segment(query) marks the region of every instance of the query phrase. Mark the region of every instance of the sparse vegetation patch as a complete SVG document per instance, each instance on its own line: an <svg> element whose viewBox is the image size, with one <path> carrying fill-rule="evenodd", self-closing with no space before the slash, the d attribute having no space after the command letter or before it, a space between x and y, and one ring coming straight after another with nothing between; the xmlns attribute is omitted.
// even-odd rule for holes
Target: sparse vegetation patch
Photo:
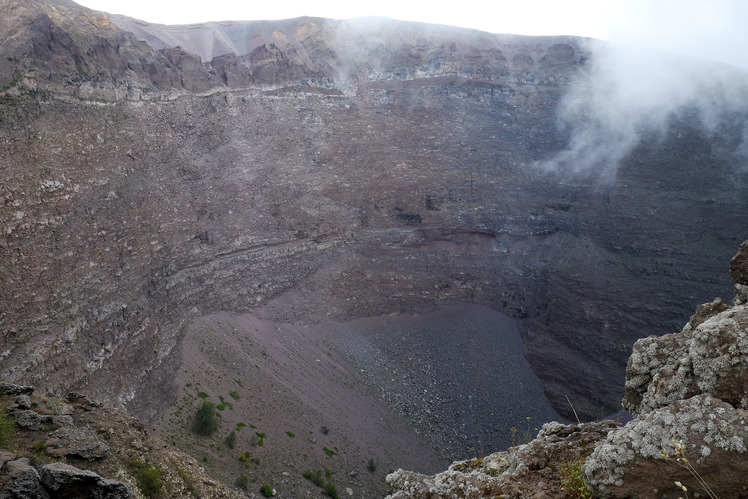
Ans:
<svg viewBox="0 0 748 499"><path fill-rule="evenodd" d="M559 470L561 476L562 488L570 499L595 499L596 497L589 489L583 478L582 471L584 460L580 460L566 465Z"/></svg>
<svg viewBox="0 0 748 499"><path fill-rule="evenodd" d="M15 439L15 420L8 415L4 410L0 410L0 448L8 449Z"/></svg>

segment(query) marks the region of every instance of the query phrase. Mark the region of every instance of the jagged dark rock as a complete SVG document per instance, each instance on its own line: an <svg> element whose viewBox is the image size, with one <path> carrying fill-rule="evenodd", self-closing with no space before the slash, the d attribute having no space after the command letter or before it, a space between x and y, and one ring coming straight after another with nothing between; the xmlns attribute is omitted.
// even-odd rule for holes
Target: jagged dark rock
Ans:
<svg viewBox="0 0 748 499"><path fill-rule="evenodd" d="M40 478L36 469L30 465L29 459L24 458L13 460L5 461L0 469L0 498L5 499L34 499L41 498Z"/></svg>
<svg viewBox="0 0 748 499"><path fill-rule="evenodd" d="M12 412L17 424L22 427L33 430L37 430L43 422L51 421L51 416L43 416L32 410L14 410Z"/></svg>
<svg viewBox="0 0 748 499"><path fill-rule="evenodd" d="M20 409L25 410L31 409L31 401L29 396L24 394L25 395L20 395L16 397L14 403L15 407Z"/></svg>
<svg viewBox="0 0 748 499"><path fill-rule="evenodd" d="M124 483L109 479L105 479L91 471L80 469L65 463L52 463L43 466L40 471L39 478L42 485L53 497L88 497L98 499L129 499L131 495L130 491Z"/></svg>
<svg viewBox="0 0 748 499"><path fill-rule="evenodd" d="M30 405L34 410L11 408L8 412L16 418L11 436L5 427L2 444L11 451L0 450L0 499L92 498L105 499L121 499L144 496L146 490L135 491L140 488L137 469L146 467L156 479L150 484L164 497L239 498L238 494L208 477L197 461L147 433L143 424L131 415L107 405L93 402L89 398L79 394L68 398L70 405L54 395L35 396L32 389L24 405ZM24 413L35 413L45 424L21 424ZM19 398L6 394L0 396L0 405L8 406ZM58 414L60 408L69 414ZM147 493L152 494L157 492L152 488Z"/></svg>
<svg viewBox="0 0 748 499"><path fill-rule="evenodd" d="M0 383L0 394L5 395L27 395L33 393L34 388L30 386L24 386L12 384L4 383Z"/></svg>
<svg viewBox="0 0 748 499"><path fill-rule="evenodd" d="M50 434L50 438L44 443L46 452L51 455L56 457L71 456L77 456L88 460L105 458L109 453L109 447L98 439L95 433L89 427L74 427L62 426Z"/></svg>

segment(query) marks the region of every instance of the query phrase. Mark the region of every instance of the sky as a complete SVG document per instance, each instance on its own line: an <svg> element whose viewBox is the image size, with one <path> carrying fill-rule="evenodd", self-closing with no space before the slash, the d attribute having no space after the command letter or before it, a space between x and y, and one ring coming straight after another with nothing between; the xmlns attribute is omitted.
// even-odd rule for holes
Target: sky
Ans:
<svg viewBox="0 0 748 499"><path fill-rule="evenodd" d="M372 2L344 0L284 0L266 1L214 0L75 0L81 5L106 12L125 15L153 23L178 24L228 20L282 19L308 15L340 19L363 16L382 16L396 19L457 26L497 33L532 35L573 35L602 39L641 47L661 52L670 52L719 61L748 68L748 28L748 1L740 0L476 0L421 2L402 0L379 0Z"/></svg>

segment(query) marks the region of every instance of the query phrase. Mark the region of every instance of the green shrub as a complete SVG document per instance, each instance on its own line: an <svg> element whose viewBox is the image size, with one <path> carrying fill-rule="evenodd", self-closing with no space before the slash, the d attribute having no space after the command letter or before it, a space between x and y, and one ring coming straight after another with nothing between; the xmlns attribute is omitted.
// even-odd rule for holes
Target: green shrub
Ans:
<svg viewBox="0 0 748 499"><path fill-rule="evenodd" d="M197 394L198 397L202 399L206 399L209 397L207 393L200 391Z"/></svg>
<svg viewBox="0 0 748 499"><path fill-rule="evenodd" d="M238 393L238 391L234 390L235 391L230 391L229 394L233 399L238 400L240 399L240 397Z"/></svg>
<svg viewBox="0 0 748 499"><path fill-rule="evenodd" d="M256 432L250 439L250 445L255 446L263 446L264 444L264 440L266 437L266 433L262 432Z"/></svg>
<svg viewBox="0 0 748 499"><path fill-rule="evenodd" d="M163 487L163 481L162 479L164 471L149 465L144 465L136 470L134 474L138 487L145 496L149 498L155 498L160 497Z"/></svg>
<svg viewBox="0 0 748 499"><path fill-rule="evenodd" d="M260 492L264 497L268 498L273 496L273 491L271 487L267 485L263 485L260 489Z"/></svg>
<svg viewBox="0 0 748 499"><path fill-rule="evenodd" d="M334 499L338 499L338 493L336 488L332 481L332 472L326 469L325 471L319 470L312 471L310 470L305 471L302 475L317 486L322 488L324 493L328 496Z"/></svg>
<svg viewBox="0 0 748 499"><path fill-rule="evenodd" d="M205 401L197 410L193 421L192 428L194 432L199 435L209 436L217 430L218 426L218 422L215 410L215 404Z"/></svg>
<svg viewBox="0 0 748 499"><path fill-rule="evenodd" d="M295 436L296 435L292 432L288 431L286 433L289 438L294 438Z"/></svg>
<svg viewBox="0 0 748 499"><path fill-rule="evenodd" d="M247 490L249 485L249 480L247 476L243 474L237 477L235 481L235 486L236 486L242 489Z"/></svg>
<svg viewBox="0 0 748 499"><path fill-rule="evenodd" d="M368 465L368 467L369 471L373 473L374 472L377 470L377 465L372 458L371 460L370 458Z"/></svg>
<svg viewBox="0 0 748 499"><path fill-rule="evenodd" d="M322 470L310 471L312 470L307 470L301 475L305 478L313 483L319 487L323 487L325 483L324 475Z"/></svg>
<svg viewBox="0 0 748 499"><path fill-rule="evenodd" d="M338 499L338 494L337 490L335 486L332 482L328 482L323 488L324 493L328 496L333 499Z"/></svg>
<svg viewBox="0 0 748 499"><path fill-rule="evenodd" d="M323 450L327 456L329 458L330 458L337 454L335 451L331 450L326 447L324 447Z"/></svg>
<svg viewBox="0 0 748 499"><path fill-rule="evenodd" d="M219 398L221 402L216 408L221 411L224 411L226 407L228 407L233 410L233 406L227 401L225 400L223 396L219 396Z"/></svg>
<svg viewBox="0 0 748 499"><path fill-rule="evenodd" d="M596 497L589 489L583 478L582 471L584 460L578 460L578 461L567 464L559 470L561 477L562 489L567 493L567 497L571 499L595 499Z"/></svg>

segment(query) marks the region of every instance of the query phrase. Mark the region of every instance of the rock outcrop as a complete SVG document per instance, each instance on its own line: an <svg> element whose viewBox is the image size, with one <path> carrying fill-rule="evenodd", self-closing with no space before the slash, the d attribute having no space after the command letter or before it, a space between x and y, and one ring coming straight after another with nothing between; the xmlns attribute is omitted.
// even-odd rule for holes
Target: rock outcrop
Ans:
<svg viewBox="0 0 748 499"><path fill-rule="evenodd" d="M207 476L194 459L180 452L147 433L142 423L128 414L75 393L63 399L50 396L35 396L32 388L3 384L3 393L0 397L0 405L8 408L0 416L0 477L0 499L39 499L53 497L83 497L99 499L127 499L133 497L204 497L239 498L238 493L222 486ZM41 424L23 424L24 421L41 421ZM150 472L145 483L143 470ZM13 393L24 393L12 399Z"/></svg>
<svg viewBox="0 0 748 499"><path fill-rule="evenodd" d="M680 333L642 339L636 342L627 368L626 393L623 404L635 418L620 428L612 422L600 423L581 441L573 439L576 432L590 427L547 424L533 442L481 459L453 464L448 471L434 476L426 476L400 470L386 477L394 498L461 497L556 497L651 498L666 499L682 497L686 489L690 497L715 497L748 498L748 411L746 370L748 365L748 308L738 298L731 308L718 299L700 307ZM730 263L736 286L743 285L742 277L734 270L748 266L747 241ZM574 484L568 480L568 464L579 463ZM522 476L532 477L529 483ZM558 445L565 451L559 454Z"/></svg>
<svg viewBox="0 0 748 499"><path fill-rule="evenodd" d="M433 476L428 476L404 470L399 470L387 476L387 483L391 491L390 499L417 498L449 499L456 497L473 498L500 497L530 499L547 499L568 497L561 484L565 477L565 469L571 469L578 465L594 444L604 438L618 424L612 421L576 425L566 425L548 422L531 442L489 456L453 463L447 471Z"/></svg>
<svg viewBox="0 0 748 499"><path fill-rule="evenodd" d="M642 339L635 343L627 368L626 392L622 405L634 415L635 419L600 443L585 463L585 478L595 492L606 497L624 498L645 494L660 497L679 497L683 492L676 481L695 492L706 493L706 486L718 497L748 498L748 485L745 480L748 470L748 308L739 295L745 281L744 269L748 268L748 240L731 260L730 270L738 295L732 308L719 300L699 306L696 313L680 333Z"/></svg>
<svg viewBox="0 0 748 499"><path fill-rule="evenodd" d="M743 498L748 497L746 446L748 442L748 412L705 394L700 394L652 411L633 420L624 427L612 432L599 444L585 462L584 477L593 492L602 497L621 498L642 497L675 498L682 497L683 489L676 482L683 484L692 492L706 493L700 482L706 483L717 497Z"/></svg>

